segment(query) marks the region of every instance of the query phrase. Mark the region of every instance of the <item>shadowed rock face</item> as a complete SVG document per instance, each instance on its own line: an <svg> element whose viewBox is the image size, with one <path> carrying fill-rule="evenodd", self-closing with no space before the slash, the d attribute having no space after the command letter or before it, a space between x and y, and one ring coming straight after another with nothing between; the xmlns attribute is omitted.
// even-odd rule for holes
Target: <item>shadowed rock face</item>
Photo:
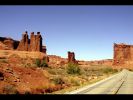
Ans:
<svg viewBox="0 0 133 100"><path fill-rule="evenodd" d="M42 52L46 54L46 49L47 51L46 47L47 46L42 46Z"/></svg>
<svg viewBox="0 0 133 100"><path fill-rule="evenodd" d="M11 38L4 37L0 37L0 42L6 46L5 48L1 48L1 50L6 50L4 49L9 50L16 49L18 47L19 41L14 40Z"/></svg>
<svg viewBox="0 0 133 100"><path fill-rule="evenodd" d="M37 31L36 40L36 51L41 51L42 53L42 38L39 31L38 33Z"/></svg>
<svg viewBox="0 0 133 100"><path fill-rule="evenodd" d="M6 41L5 39L3 43L8 46L8 48L13 49L14 49L14 41L11 39L6 39Z"/></svg>
<svg viewBox="0 0 133 100"><path fill-rule="evenodd" d="M68 55L68 63L76 63L75 56L74 52L70 52L69 50Z"/></svg>

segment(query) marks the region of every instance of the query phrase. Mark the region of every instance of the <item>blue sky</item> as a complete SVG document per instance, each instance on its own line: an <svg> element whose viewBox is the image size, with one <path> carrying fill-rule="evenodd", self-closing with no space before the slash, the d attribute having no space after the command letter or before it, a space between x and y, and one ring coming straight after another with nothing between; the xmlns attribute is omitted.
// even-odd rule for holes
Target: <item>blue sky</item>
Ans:
<svg viewBox="0 0 133 100"><path fill-rule="evenodd" d="M133 6L92 6L88 5L84 6L79 5L71 6L61 5L49 6L43 5L45 6L34 6L32 5L28 6L24 6L20 5L22 6L0 6L0 36L5 37L12 37L13 39L20 40L23 32L28 31L29 36L31 32L41 32L43 39L43 45L47 45L47 52L48 54L61 56L66 58L68 53L66 52L71 51L75 52L75 55L76 59L81 60L91 60L108 59L112 59L113 57L113 43L120 43L133 44Z"/></svg>

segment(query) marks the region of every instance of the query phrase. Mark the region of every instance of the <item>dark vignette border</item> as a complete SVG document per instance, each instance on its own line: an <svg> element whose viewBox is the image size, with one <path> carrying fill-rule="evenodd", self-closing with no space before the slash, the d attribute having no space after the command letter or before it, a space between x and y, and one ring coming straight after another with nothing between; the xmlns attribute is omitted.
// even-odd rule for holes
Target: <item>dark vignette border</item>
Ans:
<svg viewBox="0 0 133 100"><path fill-rule="evenodd" d="M0 5L133 5L133 1L131 0L0 0Z"/></svg>

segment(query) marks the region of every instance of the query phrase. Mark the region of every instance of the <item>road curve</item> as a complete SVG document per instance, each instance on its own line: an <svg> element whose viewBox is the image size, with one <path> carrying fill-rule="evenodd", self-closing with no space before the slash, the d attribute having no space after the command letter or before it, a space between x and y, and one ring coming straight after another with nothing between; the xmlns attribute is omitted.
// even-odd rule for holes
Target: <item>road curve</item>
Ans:
<svg viewBox="0 0 133 100"><path fill-rule="evenodd" d="M64 93L67 94L133 94L133 72L129 71L125 69L123 71L119 72L120 73L114 75L110 77L100 81L94 84L86 86L77 90L73 90L75 91Z"/></svg>

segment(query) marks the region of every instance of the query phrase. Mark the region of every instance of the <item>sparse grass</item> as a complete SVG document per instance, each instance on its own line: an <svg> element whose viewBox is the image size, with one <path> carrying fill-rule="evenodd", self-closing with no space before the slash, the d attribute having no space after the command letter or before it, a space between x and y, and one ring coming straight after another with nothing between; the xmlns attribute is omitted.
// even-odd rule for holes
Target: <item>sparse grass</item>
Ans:
<svg viewBox="0 0 133 100"><path fill-rule="evenodd" d="M97 79L93 79L89 81L86 81L85 83L78 85L71 86L67 88L65 88L61 90L53 92L51 93L54 94L63 94L77 89L81 88L85 86L90 85L99 81L105 78L109 77L109 75L104 75L106 76L102 76Z"/></svg>
<svg viewBox="0 0 133 100"><path fill-rule="evenodd" d="M19 58L21 57L17 54L13 54L8 57L11 58L13 57L14 58Z"/></svg>
<svg viewBox="0 0 133 100"><path fill-rule="evenodd" d="M63 76L67 75L66 70L67 69L61 68L52 68L48 67L44 69L47 70L50 74L55 75L63 75Z"/></svg>
<svg viewBox="0 0 133 100"><path fill-rule="evenodd" d="M53 77L56 75L61 77L61 78L64 82L65 84L69 84L69 87L66 88L58 91L53 92L53 94L56 93L54 94L58 93L57 94L68 92L84 86L87 85L94 83L103 79L110 76L110 75L114 74L118 72L118 70L110 68L110 66L100 66L96 65L98 66L93 66L86 68L80 68L80 73L83 73L81 74L71 74L67 73L67 70L68 70L66 66L66 69L63 70L62 68L62 70L59 75L59 73L57 73L59 70L60 69L56 69L56 71L56 73L55 70L55 69L53 70L52 71L55 72ZM66 70L66 73L64 74L63 74L65 70ZM50 72L51 70L49 70Z"/></svg>
<svg viewBox="0 0 133 100"><path fill-rule="evenodd" d="M81 85L80 80L77 79L79 78L74 78L74 77L69 80L71 80L71 84L75 86L80 86Z"/></svg>
<svg viewBox="0 0 133 100"><path fill-rule="evenodd" d="M107 67L100 70L102 71L102 72L106 74L111 73L115 73L119 71L116 69L112 69L111 67Z"/></svg>

